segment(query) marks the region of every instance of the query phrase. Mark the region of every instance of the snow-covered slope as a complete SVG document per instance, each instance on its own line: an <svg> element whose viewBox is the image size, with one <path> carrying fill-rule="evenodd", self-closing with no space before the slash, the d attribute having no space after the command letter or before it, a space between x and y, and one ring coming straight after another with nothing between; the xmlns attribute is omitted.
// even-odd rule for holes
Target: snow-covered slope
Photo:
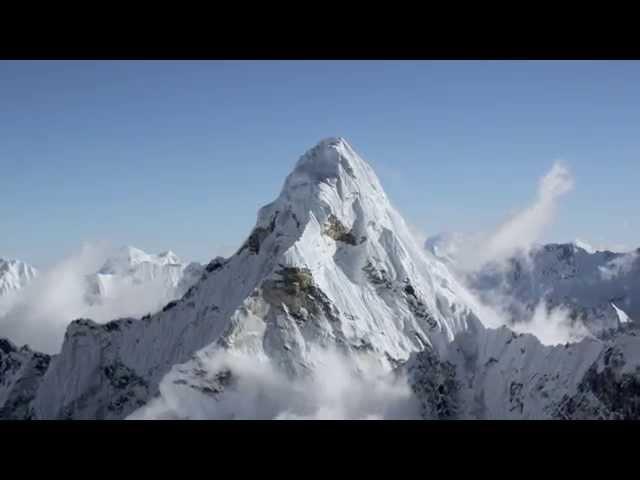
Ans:
<svg viewBox="0 0 640 480"><path fill-rule="evenodd" d="M0 297L10 294L19 290L29 283L38 275L38 271L33 267L21 261L4 259L0 258Z"/></svg>
<svg viewBox="0 0 640 480"><path fill-rule="evenodd" d="M588 338L576 343L554 346L544 346L535 336L528 334L517 334L505 327L497 329L480 328L460 334L444 355L438 357L427 351L415 355L407 364L412 387L422 402L422 417L430 419L453 418L466 419L640 419L640 338L635 330L620 332L615 338L605 341Z"/></svg>
<svg viewBox="0 0 640 480"><path fill-rule="evenodd" d="M119 249L109 256L102 267L95 274L88 276L86 297L87 303L91 305L102 302L106 299L117 299L125 291L135 291L136 288L143 287L147 290L152 290L155 298L160 305L181 297L201 276L203 269L201 265L195 262L187 264L183 262L171 251L164 252L157 255L148 254L141 250L130 246L126 246Z"/></svg>

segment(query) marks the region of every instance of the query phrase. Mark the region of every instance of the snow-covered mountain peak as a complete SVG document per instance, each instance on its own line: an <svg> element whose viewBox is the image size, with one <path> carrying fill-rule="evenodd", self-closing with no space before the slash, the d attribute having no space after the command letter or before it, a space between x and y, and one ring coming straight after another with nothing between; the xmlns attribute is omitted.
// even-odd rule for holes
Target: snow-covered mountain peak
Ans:
<svg viewBox="0 0 640 480"><path fill-rule="evenodd" d="M108 298L117 299L122 303L122 298L132 295L138 298L143 297L149 301L144 304L151 311L158 309L169 301L180 297L199 279L202 272L202 266L194 262L190 264L184 263L176 254L169 250L156 255L150 254L131 246L126 246L118 249L109 256L97 273L87 276L88 288L86 298L87 303L91 305L99 303Z"/></svg>
<svg viewBox="0 0 640 480"><path fill-rule="evenodd" d="M0 258L0 296L1 296L20 289L33 280L38 274L38 270L26 263L19 260Z"/></svg>
<svg viewBox="0 0 640 480"><path fill-rule="evenodd" d="M340 180L344 182L350 180L351 187L370 188L382 193L380 182L370 166L358 155L347 141L341 137L332 137L321 141L301 156L292 172L286 180L283 192L294 190L307 182L314 184L321 183L331 184Z"/></svg>
<svg viewBox="0 0 640 480"><path fill-rule="evenodd" d="M217 259L207 265L204 280L194 288L193 298L199 298L232 318L225 334L224 345L251 350L286 363L292 371L307 363L311 345L335 346L348 352L375 351L377 359L405 360L410 353L426 344L439 347L470 322L476 321L471 300L441 262L426 256L400 215L389 202L373 169L340 137L322 141L299 158L276 200L260 209L256 226L236 254L228 259ZM262 331L248 336L247 329Z"/></svg>
<svg viewBox="0 0 640 480"><path fill-rule="evenodd" d="M102 267L98 272L102 274L120 274L125 273L142 264L148 263L157 266L168 266L173 265L178 266L182 263L179 257L170 250L156 255L146 253L142 250L132 246L123 246L114 251L107 259Z"/></svg>
<svg viewBox="0 0 640 480"><path fill-rule="evenodd" d="M291 173L287 177L278 198L273 202L260 209L255 233L259 236L266 237L266 232L276 231L276 237L284 237L295 241L310 227L312 231L328 231L330 236L353 245L363 242L367 235L366 230L371 228L395 230L395 226L391 206L374 171L353 149L344 138L329 138L320 142L300 157Z"/></svg>

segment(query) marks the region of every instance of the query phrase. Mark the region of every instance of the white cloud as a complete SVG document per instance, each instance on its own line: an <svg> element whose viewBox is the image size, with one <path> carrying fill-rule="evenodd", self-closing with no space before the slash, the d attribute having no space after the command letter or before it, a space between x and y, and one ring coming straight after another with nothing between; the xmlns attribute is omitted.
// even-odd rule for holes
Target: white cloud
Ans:
<svg viewBox="0 0 640 480"><path fill-rule="evenodd" d="M578 238L574 242L576 246L581 248L585 250L588 253L595 253L598 249L591 244Z"/></svg>
<svg viewBox="0 0 640 480"><path fill-rule="evenodd" d="M313 352L314 370L307 376L293 379L275 367L272 360L261 359L257 356L221 350L203 362L203 367L212 374L229 368L235 381L216 399L183 384L174 384L175 377L170 374L160 383L160 396L141 409L133 413L129 418L134 419L180 418L187 419L401 419L419 418L419 405L404 377L385 373L373 366L356 368L355 364L344 356L331 351Z"/></svg>
<svg viewBox="0 0 640 480"><path fill-rule="evenodd" d="M634 251L615 258L606 263L604 266L599 267L601 277L605 280L611 280L619 276L628 274L631 270L635 261L638 257L638 253Z"/></svg>
<svg viewBox="0 0 640 480"><path fill-rule="evenodd" d="M31 348L48 353L57 353L61 346L66 328L71 321L78 318L89 318L99 323L104 323L114 319L125 317L136 317L155 312L172 299L167 297L167 291L161 280L145 282L139 285L123 284L113 284L108 297L102 298L100 303L91 305L86 301L87 285L86 277L98 271L113 250L105 244L84 244L81 249L40 274L36 279L4 302L0 309L0 337L7 337L17 344L28 344Z"/></svg>
<svg viewBox="0 0 640 480"><path fill-rule="evenodd" d="M517 322L509 327L519 333L529 333L535 335L542 344L547 345L555 345L576 342L590 336L589 332L585 326L579 321L572 322L569 315L569 311L561 307L558 307L548 311L542 300L536 307L533 315L530 320Z"/></svg>
<svg viewBox="0 0 640 480"><path fill-rule="evenodd" d="M422 246L424 245L428 238L428 236L424 230L424 229L416 225L405 220L405 223L409 232L413 237L417 244L417 245Z"/></svg>
<svg viewBox="0 0 640 480"><path fill-rule="evenodd" d="M86 244L77 252L42 273L33 281L15 295L5 314L0 320L0 336L8 337L17 344L28 344L33 348L49 352L57 351L62 341L66 327L73 318L82 314L83 295L85 291L84 276L96 271L105 259L106 250L101 246Z"/></svg>
<svg viewBox="0 0 640 480"><path fill-rule="evenodd" d="M536 199L527 207L516 213L496 228L493 232L470 235L463 240L458 239L457 266L466 271L474 270L489 262L500 262L520 251L527 252L534 243L541 237L545 230L553 221L559 199L573 188L574 182L571 174L567 168L560 163L555 163L546 175L540 180Z"/></svg>

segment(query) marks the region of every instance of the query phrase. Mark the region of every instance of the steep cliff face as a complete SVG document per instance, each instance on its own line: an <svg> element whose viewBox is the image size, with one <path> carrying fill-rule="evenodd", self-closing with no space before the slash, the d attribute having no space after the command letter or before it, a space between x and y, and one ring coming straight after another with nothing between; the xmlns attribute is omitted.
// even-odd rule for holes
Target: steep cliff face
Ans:
<svg viewBox="0 0 640 480"><path fill-rule="evenodd" d="M409 363L410 383L423 405L423 418L442 418L442 411L446 412L447 418L468 419L639 419L640 391L640 338L635 330L628 329L605 341L589 338L575 343L556 346L544 346L535 336L528 334L517 334L505 327L497 329L480 329L459 334L443 356L436 357L422 353L414 356Z"/></svg>

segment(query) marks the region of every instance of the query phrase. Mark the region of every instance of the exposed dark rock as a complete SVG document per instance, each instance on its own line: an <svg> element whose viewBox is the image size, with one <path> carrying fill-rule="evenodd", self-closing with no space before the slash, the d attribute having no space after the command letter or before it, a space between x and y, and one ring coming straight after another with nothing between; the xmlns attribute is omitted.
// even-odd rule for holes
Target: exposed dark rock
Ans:
<svg viewBox="0 0 640 480"><path fill-rule="evenodd" d="M449 362L442 362L430 347L413 355L407 366L411 388L420 400L421 404L421 414L424 419L455 419L458 413L458 394L460 387L456 379L455 366Z"/></svg>
<svg viewBox="0 0 640 480"><path fill-rule="evenodd" d="M576 394L570 397L565 395L554 415L556 418L569 419L595 419L636 420L640 419L640 371L622 373L625 362L622 352L616 347L609 347L603 354L601 359L595 362L587 371L583 379L578 386Z"/></svg>
<svg viewBox="0 0 640 480"><path fill-rule="evenodd" d="M120 330L120 325L118 321L112 321L110 322L109 322L104 325L104 329L110 332L113 331Z"/></svg>
<svg viewBox="0 0 640 480"><path fill-rule="evenodd" d="M353 233L346 228L339 220L334 214L329 214L328 221L322 233L337 241L343 242L352 245L357 245L358 243ZM367 238L362 236L360 244L362 242L362 238Z"/></svg>
<svg viewBox="0 0 640 480"><path fill-rule="evenodd" d="M408 295L415 297L416 297L415 291L411 284L407 284L404 288L404 292Z"/></svg>
<svg viewBox="0 0 640 480"><path fill-rule="evenodd" d="M223 267L226 261L224 258L220 257L216 257L216 258L212 260L206 265L205 270L208 273L210 273L220 269ZM187 293L189 293L193 287L194 286L192 286Z"/></svg>
<svg viewBox="0 0 640 480"><path fill-rule="evenodd" d="M175 307L178 303L178 301L171 301L164 307L163 307L162 311L165 312Z"/></svg>
<svg viewBox="0 0 640 480"><path fill-rule="evenodd" d="M192 297L196 290L196 285L192 285L185 293L183 297L183 298L187 298L187 299Z"/></svg>
<svg viewBox="0 0 640 480"><path fill-rule="evenodd" d="M276 308L280 308L285 305L290 315L295 319L298 324L302 325L311 317L324 314L329 321L337 321L337 315L331 302L321 289L315 285L311 272L308 268L286 267L281 265L281 269L275 273L281 278L265 281L262 286L265 300Z"/></svg>
<svg viewBox="0 0 640 480"><path fill-rule="evenodd" d="M0 387L5 393L4 400L0 407L0 419L30 419L34 417L31 404L36 394L41 381L49 366L51 357L48 355L33 351L25 346L17 350L10 341L0 341L0 380Z"/></svg>
<svg viewBox="0 0 640 480"><path fill-rule="evenodd" d="M238 254L247 248L251 254L257 254L260 252L260 248L265 239L274 231L275 227L275 223L279 213L280 212L276 211L268 227L255 227L247 240L243 245L238 251Z"/></svg>
<svg viewBox="0 0 640 480"><path fill-rule="evenodd" d="M403 289L408 306L414 315L418 318L425 320L430 328L433 329L437 328L438 324L432 315L423 301L419 299L414 288L407 279L406 284Z"/></svg>
<svg viewBox="0 0 640 480"><path fill-rule="evenodd" d="M96 382L81 395L62 407L57 417L63 419L82 418L83 413L90 405L95 411L91 417L96 419L117 418L122 418L146 403L149 396L149 386L146 381L130 368L119 361L117 361L102 368L96 378Z"/></svg>
<svg viewBox="0 0 640 480"><path fill-rule="evenodd" d="M299 229L300 229L300 222L295 213L292 213L292 217L296 224L296 228Z"/></svg>
<svg viewBox="0 0 640 480"><path fill-rule="evenodd" d="M209 376L207 370L196 368L195 370L196 378L188 380L186 379L179 379L172 382L177 385L183 385L200 392L206 395L215 397L221 393L227 388L233 385L236 379L230 369L224 369L216 373L213 377Z"/></svg>
<svg viewBox="0 0 640 480"><path fill-rule="evenodd" d="M226 387L232 384L232 382L234 378L230 369L225 369L215 375L215 379L221 386Z"/></svg>
<svg viewBox="0 0 640 480"><path fill-rule="evenodd" d="M392 287L392 283L385 269L380 268L376 268L370 261L363 267L363 270L367 275L369 281L374 285L383 287L389 289Z"/></svg>
<svg viewBox="0 0 640 480"><path fill-rule="evenodd" d="M3 338L0 338L0 353L8 354L12 352L16 351L16 347L8 340Z"/></svg>
<svg viewBox="0 0 640 480"><path fill-rule="evenodd" d="M498 362L498 360L494 357L490 357L485 364L485 367L492 365Z"/></svg>
<svg viewBox="0 0 640 480"><path fill-rule="evenodd" d="M135 385L146 387L147 383L144 379L139 376L130 368L120 362L116 362L103 368L103 372L105 376L114 388L123 389Z"/></svg>
<svg viewBox="0 0 640 480"><path fill-rule="evenodd" d="M359 339L359 343L355 344L351 344L351 346L354 350L359 351L367 352L374 351L374 348L372 344L367 340L363 339Z"/></svg>
<svg viewBox="0 0 640 480"><path fill-rule="evenodd" d="M522 394L523 384L518 382L511 382L509 388L509 395L510 411L517 410L520 414L523 412L524 404L522 400Z"/></svg>

